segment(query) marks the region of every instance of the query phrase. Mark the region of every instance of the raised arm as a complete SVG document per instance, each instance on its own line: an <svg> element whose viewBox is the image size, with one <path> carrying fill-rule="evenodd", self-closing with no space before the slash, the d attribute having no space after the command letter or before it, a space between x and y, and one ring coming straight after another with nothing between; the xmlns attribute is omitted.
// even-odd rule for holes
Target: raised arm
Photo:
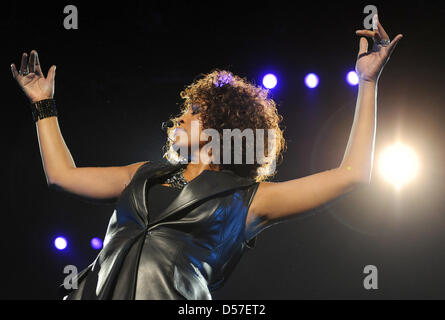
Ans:
<svg viewBox="0 0 445 320"><path fill-rule="evenodd" d="M373 50L368 52L368 44L366 38L360 37L360 46L356 66L356 70L360 79L355 113L353 123L345 153L342 161L339 167L314 174L301 178L283 182L273 183L268 182L260 183L259 187L250 207L247 222L253 221L257 217L261 217L265 224L288 218L294 215L317 207L335 199L359 187L370 183L373 161L376 124L376 107L377 85L380 74L396 45L402 37L400 33L387 45L380 41L390 39L380 23L376 20L378 27L375 31L357 30L356 34L374 38Z"/></svg>
<svg viewBox="0 0 445 320"><path fill-rule="evenodd" d="M125 166L95 167L76 167L75 163L61 133L56 115L37 120L36 129L43 166L48 186L54 189L67 192L89 202L106 203L112 203L118 198L124 188L131 180L134 173L144 162L139 162ZM14 78L27 97L30 103L54 97L55 66L51 67L46 78L43 75L39 61L37 52L33 49L28 60L28 56L25 52L22 56L20 72L18 72L14 64L11 64L11 70Z"/></svg>

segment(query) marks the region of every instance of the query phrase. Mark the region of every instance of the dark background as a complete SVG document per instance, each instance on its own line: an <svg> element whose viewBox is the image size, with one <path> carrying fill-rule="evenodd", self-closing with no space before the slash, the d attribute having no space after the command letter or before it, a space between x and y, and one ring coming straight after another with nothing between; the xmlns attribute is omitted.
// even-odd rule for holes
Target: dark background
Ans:
<svg viewBox="0 0 445 320"><path fill-rule="evenodd" d="M38 2L2 2L0 22L2 46L0 61L0 86L2 90L3 179L4 195L0 234L1 264L0 299L56 299L56 287L64 280L63 267L70 263L83 270L99 253L90 247L89 240L95 236L103 237L114 206L81 202L72 195L48 189L42 165L36 131L26 99L12 78L9 67L13 61L19 67L21 54L37 49L45 75L52 64L56 64L56 95L60 129L77 166L116 166L160 158L165 136L159 124L178 111L179 91L200 75L216 68L229 70L260 85L265 72L277 73L279 83L272 93L284 118L289 149L274 181L293 179L336 167L341 162L353 120L357 88L346 85L345 74L354 68L359 39L353 31L363 28L364 8L368 3L378 6L380 20L391 38L400 32L404 35L380 77L378 93L378 117L374 167L371 184L291 221L273 226L260 234L256 248L246 253L224 288L214 295L215 299L445 299L445 267L444 126L444 49L443 38L445 7L440 1L332 2L237 2L142 1L98 2L61 1L45 4ZM397 194L378 174L377 158L381 150L398 139L415 149L421 160L421 169L416 180ZM375 265L379 272L379 289L367 291L363 287L365 265ZM79 30L65 30L63 7L76 4L79 14ZM321 83L315 90L308 90L302 81L307 72L318 73ZM70 241L67 251L56 251L51 242L61 233Z"/></svg>

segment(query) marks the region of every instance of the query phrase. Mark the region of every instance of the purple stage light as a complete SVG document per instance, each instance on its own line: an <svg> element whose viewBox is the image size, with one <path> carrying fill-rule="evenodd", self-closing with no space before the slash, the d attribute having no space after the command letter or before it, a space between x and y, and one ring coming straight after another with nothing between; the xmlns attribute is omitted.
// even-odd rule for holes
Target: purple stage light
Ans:
<svg viewBox="0 0 445 320"><path fill-rule="evenodd" d="M354 86L358 84L359 83L359 79L357 73L355 71L351 71L347 74L346 78L347 82L351 85Z"/></svg>
<svg viewBox="0 0 445 320"><path fill-rule="evenodd" d="M319 83L319 79L317 75L313 73L310 73L306 75L304 81L307 87L309 88L313 88L317 87Z"/></svg>
<svg viewBox="0 0 445 320"><path fill-rule="evenodd" d="M277 85L277 77L273 74L268 74L263 77L263 84L265 88L272 89Z"/></svg>
<svg viewBox="0 0 445 320"><path fill-rule="evenodd" d="M102 240L99 238L96 237L91 239L91 244L92 248L96 249L97 250L102 248Z"/></svg>
<svg viewBox="0 0 445 320"><path fill-rule="evenodd" d="M64 237L58 236L54 241L54 246L59 250L64 250L67 246L67 241Z"/></svg>

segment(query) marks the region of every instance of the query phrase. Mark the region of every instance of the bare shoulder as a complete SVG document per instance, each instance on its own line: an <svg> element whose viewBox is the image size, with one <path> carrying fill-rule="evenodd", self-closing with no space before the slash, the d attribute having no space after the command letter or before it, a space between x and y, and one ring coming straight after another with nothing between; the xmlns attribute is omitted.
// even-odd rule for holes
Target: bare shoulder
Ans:
<svg viewBox="0 0 445 320"><path fill-rule="evenodd" d="M140 161L142 162L137 162L126 166L126 167L128 170L129 180L131 181L134 175L139 168L143 165L149 162L150 161Z"/></svg>

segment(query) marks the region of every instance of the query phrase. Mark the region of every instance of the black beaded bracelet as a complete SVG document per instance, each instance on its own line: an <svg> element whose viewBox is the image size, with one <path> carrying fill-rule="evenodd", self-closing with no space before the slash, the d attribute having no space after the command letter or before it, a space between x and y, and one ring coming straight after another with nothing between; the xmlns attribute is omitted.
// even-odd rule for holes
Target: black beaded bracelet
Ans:
<svg viewBox="0 0 445 320"><path fill-rule="evenodd" d="M41 100L31 104L32 117L33 117L34 122L36 122L40 119L47 118L45 117L57 116L58 114L56 107L55 100L56 99L44 99L46 100Z"/></svg>

